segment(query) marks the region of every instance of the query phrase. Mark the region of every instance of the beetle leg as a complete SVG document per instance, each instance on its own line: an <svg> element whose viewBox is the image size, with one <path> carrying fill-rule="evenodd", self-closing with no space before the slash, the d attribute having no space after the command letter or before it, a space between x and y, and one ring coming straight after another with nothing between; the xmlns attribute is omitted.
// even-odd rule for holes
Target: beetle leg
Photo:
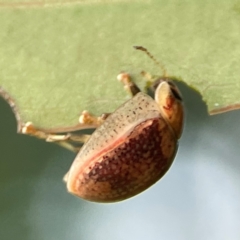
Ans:
<svg viewBox="0 0 240 240"><path fill-rule="evenodd" d="M140 88L133 82L129 74L127 73L120 73L117 77L117 79L123 83L125 89L129 92L130 92L131 95L134 96L138 93L141 92Z"/></svg>
<svg viewBox="0 0 240 240"><path fill-rule="evenodd" d="M80 150L79 144L81 145L83 144L89 139L90 135L86 134L74 134L71 132L75 131L87 129L96 128L110 115L110 113L102 114L101 116L97 117L92 115L86 111L83 111L79 119L79 124L75 126L67 128L65 128L47 129L47 130L35 127L31 122L28 122L21 127L21 133L26 134L37 137L38 138L43 139L48 142L53 142L58 144L67 149L72 151L77 152Z"/></svg>
<svg viewBox="0 0 240 240"><path fill-rule="evenodd" d="M43 139L48 142L54 142L72 151L77 152L78 152L80 148L75 145L79 144L83 144L89 139L90 135L84 134L75 134L69 133L61 134L57 134L46 132L42 130L35 127L31 122L27 122L22 128L22 133L37 137L41 139Z"/></svg>
<svg viewBox="0 0 240 240"><path fill-rule="evenodd" d="M62 142L55 142L62 147L63 147L69 150L70 151L77 153L80 151L81 147L74 146L74 145L65 141L60 141Z"/></svg>
<svg viewBox="0 0 240 240"><path fill-rule="evenodd" d="M46 140L48 142L52 142L56 143L61 146L71 151L76 152L80 152L78 151L82 148L76 145L78 144L82 144L81 145L85 143L90 137L90 135L84 134L76 134L74 135L69 133L64 135L59 135L49 134Z"/></svg>
<svg viewBox="0 0 240 240"><path fill-rule="evenodd" d="M101 125L104 121L111 113L105 113L100 116L95 116L91 114L87 111L85 111L87 110L83 111L79 118L79 123L82 124L97 126Z"/></svg>

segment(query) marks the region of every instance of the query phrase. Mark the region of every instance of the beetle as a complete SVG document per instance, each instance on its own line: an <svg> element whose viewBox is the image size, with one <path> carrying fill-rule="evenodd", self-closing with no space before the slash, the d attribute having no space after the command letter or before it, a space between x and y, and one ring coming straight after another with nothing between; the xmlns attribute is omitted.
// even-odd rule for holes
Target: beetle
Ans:
<svg viewBox="0 0 240 240"><path fill-rule="evenodd" d="M69 171L64 178L68 191L73 194L86 200L97 202L115 202L125 200L136 195L150 187L155 183L167 172L171 165L177 152L178 144L178 140L181 136L184 119L184 111L182 98L180 92L177 87L166 74L150 83L147 88L154 90L154 99L146 93L142 92L132 80L128 73L120 73L118 78L133 97L124 103L111 114L106 114L100 117L94 117L85 110L80 117L81 124L97 124L99 125L90 137L85 138L85 143L77 155ZM154 57L149 53L147 49L137 46L136 49L144 51L155 61ZM27 133L31 132L29 129L33 130L33 125L28 124L24 131ZM53 134L48 138L54 140ZM143 72L142 74L147 77L148 75Z"/></svg>

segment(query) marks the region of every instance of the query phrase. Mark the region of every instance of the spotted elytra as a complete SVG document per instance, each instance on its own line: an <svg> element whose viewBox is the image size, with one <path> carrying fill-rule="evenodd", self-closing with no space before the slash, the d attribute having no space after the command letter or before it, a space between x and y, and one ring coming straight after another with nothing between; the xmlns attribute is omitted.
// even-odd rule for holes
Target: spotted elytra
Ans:
<svg viewBox="0 0 240 240"><path fill-rule="evenodd" d="M163 68L163 76L154 81L150 81L147 88L154 90L154 99L145 93L141 92L137 86L131 79L130 75L126 73L122 73L118 75L118 79L123 83L125 87L133 96L132 98L121 105L117 110L110 114L105 114L100 117L95 117L84 111L80 117L80 123L84 125L95 126L96 129L91 136L84 135L76 136L70 133L65 135L57 135L46 133L44 137L49 141L59 141L65 144L65 146L71 146L66 141L73 140L80 141L85 143L78 153L69 171L64 178L69 192L79 197L90 201L99 202L115 202L125 200L136 195L150 187L160 179L167 171L170 167L174 159L178 145L178 140L181 135L183 126L184 114L182 99L179 91L170 78L166 76L166 71L144 47L135 47L136 49L144 51L156 62ZM40 132L29 123L24 127L23 132L35 135ZM143 73L144 76L150 78L148 74Z"/></svg>

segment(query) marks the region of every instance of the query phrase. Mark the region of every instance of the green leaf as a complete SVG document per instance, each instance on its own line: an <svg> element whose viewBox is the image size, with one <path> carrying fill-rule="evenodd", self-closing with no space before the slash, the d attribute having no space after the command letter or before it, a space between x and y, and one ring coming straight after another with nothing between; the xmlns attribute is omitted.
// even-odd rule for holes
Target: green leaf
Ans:
<svg viewBox="0 0 240 240"><path fill-rule="evenodd" d="M238 1L232 0L195 1L191 0L127 1L46 1L42 2L32 1L1 1L0 3L0 21L1 25L0 38L0 84L15 100L19 114L23 122L30 121L40 127L46 128L71 126L77 124L79 114L85 109L97 114L112 111L129 97L115 77L123 70L133 74L140 86L144 87L144 81L140 76L140 71L144 70L154 75L162 75L161 69L142 53L133 49L132 45L141 45L145 47L160 61L164 64L169 75L181 80L201 93L211 113L240 108L240 43L240 5Z"/></svg>

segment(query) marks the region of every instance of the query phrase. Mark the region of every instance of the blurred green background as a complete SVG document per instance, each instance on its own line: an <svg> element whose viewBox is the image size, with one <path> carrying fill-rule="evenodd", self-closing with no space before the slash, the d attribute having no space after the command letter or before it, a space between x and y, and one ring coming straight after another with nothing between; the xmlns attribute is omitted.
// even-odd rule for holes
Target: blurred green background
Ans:
<svg viewBox="0 0 240 240"><path fill-rule="evenodd" d="M240 163L239 159L240 153L239 142L240 130L239 126L240 110L210 117L206 111L206 107L198 94L184 85L179 84L184 97L186 112L186 122L178 153L173 165L164 178L148 190L133 198L123 202L112 204L98 204L84 201L67 193L62 178L69 168L74 158L75 154L55 145L31 137L16 134L16 123L10 108L7 103L0 99L0 203L0 240L128 240L157 240L161 239L170 240L184 240L188 239L201 240L240 240Z"/></svg>

